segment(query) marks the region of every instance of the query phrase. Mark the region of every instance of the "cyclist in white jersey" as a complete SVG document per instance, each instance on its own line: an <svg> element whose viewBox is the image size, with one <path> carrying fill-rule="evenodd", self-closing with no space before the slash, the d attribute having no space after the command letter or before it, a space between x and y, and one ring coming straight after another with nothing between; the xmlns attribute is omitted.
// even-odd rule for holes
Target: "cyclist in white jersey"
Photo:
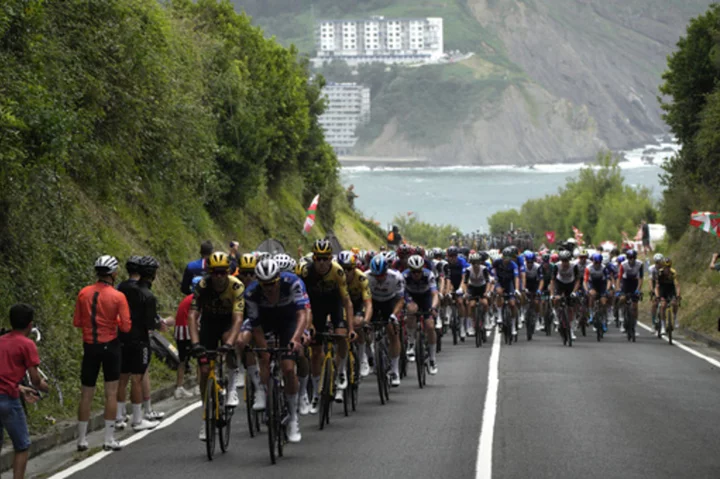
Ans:
<svg viewBox="0 0 720 479"><path fill-rule="evenodd" d="M471 266L464 271L461 287L468 302L469 312L466 327L468 334L472 335L476 334L473 323L474 313L475 308L479 305L487 315L488 309L488 302L486 297L487 287L491 280L490 272L479 253L470 254L470 262ZM485 325L487 330L491 329L492 322L486 320Z"/></svg>
<svg viewBox="0 0 720 479"><path fill-rule="evenodd" d="M389 342L389 352L391 359L391 384L394 388L400 385L399 362L401 348L400 339L396 327L398 322L397 315L401 312L404 305L405 288L402 274L389 268L388 262L384 255L379 254L371 260L368 279L372 297L373 305L374 319L389 320L387 331Z"/></svg>
<svg viewBox="0 0 720 479"><path fill-rule="evenodd" d="M635 319L637 317L637 311L639 298L643 283L644 275L644 267L643 263L637 260L637 253L633 248L626 252L626 260L621 263L618 270L618 276L616 282L617 289L619 297L618 309L622 304L628 294L632 296L632 308ZM621 332L625 333L624 324L621 328Z"/></svg>

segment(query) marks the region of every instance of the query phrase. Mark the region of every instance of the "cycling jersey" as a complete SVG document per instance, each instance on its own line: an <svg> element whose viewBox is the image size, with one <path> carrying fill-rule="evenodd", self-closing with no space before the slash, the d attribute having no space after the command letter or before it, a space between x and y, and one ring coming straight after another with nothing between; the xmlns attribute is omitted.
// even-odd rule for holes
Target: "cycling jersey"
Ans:
<svg viewBox="0 0 720 479"><path fill-rule="evenodd" d="M364 306L363 302L371 298L371 294L369 286L369 282L366 274L356 269L354 270L352 280L348 280L348 290L353 306L353 310L356 315L361 312ZM349 279L349 275L345 277Z"/></svg>
<svg viewBox="0 0 720 479"><path fill-rule="evenodd" d="M252 328L261 327L264 333L272 333L276 335L282 345L286 345L291 342L297 329L297 311L305 309L308 304L308 298L303 281L295 273L281 272L279 282L279 292L277 302L270 302L258 281L250 283L244 294L247 320Z"/></svg>
<svg viewBox="0 0 720 479"><path fill-rule="evenodd" d="M660 286L667 285L674 285L677 277L676 269L670 268L665 267L657 271L657 281Z"/></svg>
<svg viewBox="0 0 720 479"><path fill-rule="evenodd" d="M630 263L630 260L625 260L619 267L618 275L624 280L636 280L644 277L644 266L642 262L635 260L633 264Z"/></svg>
<svg viewBox="0 0 720 479"><path fill-rule="evenodd" d="M536 262L527 265L526 270L526 289L533 292L537 291L539 288L540 282L543 277L543 266Z"/></svg>
<svg viewBox="0 0 720 479"><path fill-rule="evenodd" d="M373 301L381 302L385 302L402 298L405 292L404 280L403 275L396 271L392 270L388 270L386 275L383 281L379 281L376 276L371 275L368 277L370 289Z"/></svg>
<svg viewBox="0 0 720 479"><path fill-rule="evenodd" d="M567 267L563 267L562 263L558 263L553 266L553 271L551 277L553 277L557 282L565 284L574 284L580 276L579 270L577 265L570 263Z"/></svg>
<svg viewBox="0 0 720 479"><path fill-rule="evenodd" d="M128 333L120 333L119 337L123 344L136 343L150 343L149 330L157 328L157 301L150 289L151 284L146 281L133 281L129 280L123 282L118 285L118 290L125 295L130 309L131 319L132 324L131 329Z"/></svg>
<svg viewBox="0 0 720 479"><path fill-rule="evenodd" d="M216 291L212 284L211 277L205 277L200 281L196 287L191 305L191 310L201 312L204 327L209 323L226 323L230 327L232 320L233 313L242 313L245 307L243 294L245 289L243 283L235 277L228 276L228 281L226 286L221 292Z"/></svg>
<svg viewBox="0 0 720 479"><path fill-rule="evenodd" d="M311 259L303 269L302 279L306 287L311 305L314 303L345 299L349 296L345 272L339 264L333 261L328 272L322 275L317 271Z"/></svg>
<svg viewBox="0 0 720 479"><path fill-rule="evenodd" d="M446 277L448 270L447 265L448 267L448 262L444 260L433 260L434 266L434 271L436 274L437 278L442 278Z"/></svg>
<svg viewBox="0 0 720 479"><path fill-rule="evenodd" d="M107 343L117 338L118 334L118 329L123 332L128 332L131 328L131 323L129 307L125 296L110 284L102 281L81 289L76 302L73 325L83 330L83 341L88 344L96 344Z"/></svg>
<svg viewBox="0 0 720 479"><path fill-rule="evenodd" d="M506 263L501 257L493 262L493 275L496 279L499 285L505 289L510 291L514 291L514 279L519 277L519 271L517 263L510 261Z"/></svg>
<svg viewBox="0 0 720 479"><path fill-rule="evenodd" d="M465 270L464 275L464 283L470 287L478 287L485 286L490 280L489 276L489 272L485 265L481 264L476 272L475 266L471 266Z"/></svg>
<svg viewBox="0 0 720 479"><path fill-rule="evenodd" d="M548 291L551 282L553 265L548 262L542 264L541 275L543 282L543 291L546 292Z"/></svg>
<svg viewBox="0 0 720 479"><path fill-rule="evenodd" d="M448 262L447 273L446 278L450 279L454 289L456 290L460 287L462 280L464 270L470 265L466 261L462 256L458 256L456 262Z"/></svg>
<svg viewBox="0 0 720 479"><path fill-rule="evenodd" d="M654 288L656 284L659 270L657 267L658 266L654 264L649 267L648 272L649 275L651 279L651 286Z"/></svg>
<svg viewBox="0 0 720 479"><path fill-rule="evenodd" d="M584 282L589 284L590 288L601 294L605 292L607 288L607 281L612 278L612 271L606 266L600 265L599 269L595 264L591 264L584 270Z"/></svg>
<svg viewBox="0 0 720 479"><path fill-rule="evenodd" d="M403 260L397 259L390 265L390 268L399 272L402 273L407 269L407 260Z"/></svg>
<svg viewBox="0 0 720 479"><path fill-rule="evenodd" d="M430 292L437 292L437 287L435 277L433 273L428 269L424 268L419 278L416 277L411 270L406 270L403 274L405 285L405 289L407 293L414 295L424 294Z"/></svg>

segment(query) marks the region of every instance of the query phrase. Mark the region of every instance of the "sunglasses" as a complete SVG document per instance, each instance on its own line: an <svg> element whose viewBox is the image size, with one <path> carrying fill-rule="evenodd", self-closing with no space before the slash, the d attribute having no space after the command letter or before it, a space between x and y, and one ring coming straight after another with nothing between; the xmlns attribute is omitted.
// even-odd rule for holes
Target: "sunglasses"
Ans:
<svg viewBox="0 0 720 479"><path fill-rule="evenodd" d="M279 278L273 279L275 280L264 282L260 281L261 286L266 287L271 287L277 285L275 284L279 284Z"/></svg>
<svg viewBox="0 0 720 479"><path fill-rule="evenodd" d="M250 270L251 271L239 271L239 273L238 274L242 276L253 276L255 275L254 271Z"/></svg>
<svg viewBox="0 0 720 479"><path fill-rule="evenodd" d="M331 261L332 258L329 256L318 256L314 257L315 262L316 261L321 262Z"/></svg>
<svg viewBox="0 0 720 479"><path fill-rule="evenodd" d="M214 270L210 272L212 276L224 276L228 274L228 270Z"/></svg>

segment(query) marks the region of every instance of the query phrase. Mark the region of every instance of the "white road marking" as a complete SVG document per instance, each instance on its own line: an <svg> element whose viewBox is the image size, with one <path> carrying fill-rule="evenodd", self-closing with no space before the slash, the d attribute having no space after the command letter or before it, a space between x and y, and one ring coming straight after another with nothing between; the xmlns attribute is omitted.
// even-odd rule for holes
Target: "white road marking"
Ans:
<svg viewBox="0 0 720 479"><path fill-rule="evenodd" d="M720 368L720 362L712 358L702 354L695 350L683 344L675 339L673 339L673 345L699 358L704 360L715 367ZM652 333L656 334L656 330L648 326L643 323L638 321L637 324L648 331ZM669 341L667 335L663 335L661 338L667 342Z"/></svg>
<svg viewBox="0 0 720 479"><path fill-rule="evenodd" d="M497 407L497 398L499 382L499 359L501 344L500 338L502 334L497 328L494 334L494 338L489 363L488 382L483 414L481 432L478 446L476 466L476 479L490 479L492 476L492 465L493 447L494 429Z"/></svg>
<svg viewBox="0 0 720 479"><path fill-rule="evenodd" d="M195 410L201 406L203 402L199 401L184 408L173 415L165 419L155 428L151 430L146 430L133 435L120 443L125 447L145 437L154 432L170 426L177 421ZM64 479L80 471L85 469L101 460L111 454L123 454L123 452L102 451L91 456L65 470L59 472L48 479Z"/></svg>

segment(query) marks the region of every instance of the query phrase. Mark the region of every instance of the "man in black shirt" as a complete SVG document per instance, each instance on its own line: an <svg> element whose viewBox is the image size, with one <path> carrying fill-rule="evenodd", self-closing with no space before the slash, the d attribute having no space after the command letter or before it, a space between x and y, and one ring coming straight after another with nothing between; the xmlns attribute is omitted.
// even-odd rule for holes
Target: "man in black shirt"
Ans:
<svg viewBox="0 0 720 479"><path fill-rule="evenodd" d="M130 310L132 326L128 333L121 333L120 338L122 349L122 361L120 383L120 390L124 400L124 393L129 379L131 383L132 425L134 430L139 431L156 427L158 422L144 419L142 415L143 391L143 379L148 367L151 353L149 331L158 328L156 298L150 289L160 263L152 257L146 255L135 262L129 270L131 274L130 279L121 283L117 288L126 296ZM122 401L122 408L118 407L118 420L116 420L116 429L123 429L126 425L124 413L124 401Z"/></svg>

